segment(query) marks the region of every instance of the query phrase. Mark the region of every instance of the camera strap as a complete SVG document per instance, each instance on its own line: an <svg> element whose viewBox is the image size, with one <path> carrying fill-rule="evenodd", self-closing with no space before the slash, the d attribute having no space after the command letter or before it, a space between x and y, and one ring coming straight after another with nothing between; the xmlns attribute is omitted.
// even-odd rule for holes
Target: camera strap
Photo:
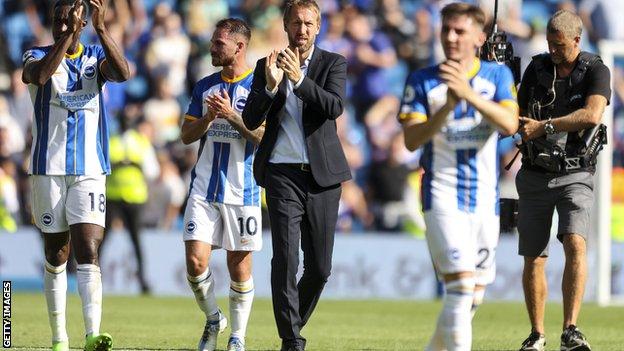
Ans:
<svg viewBox="0 0 624 351"><path fill-rule="evenodd" d="M507 164L504 168L507 171L509 171L511 167L516 160L519 155L521 152L520 145L516 144L516 146L518 149L514 156Z"/></svg>

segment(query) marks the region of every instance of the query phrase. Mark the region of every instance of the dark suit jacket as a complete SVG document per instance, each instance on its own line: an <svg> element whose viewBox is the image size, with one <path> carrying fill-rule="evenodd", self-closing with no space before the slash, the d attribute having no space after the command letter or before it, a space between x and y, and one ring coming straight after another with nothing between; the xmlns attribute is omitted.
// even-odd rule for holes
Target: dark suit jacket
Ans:
<svg viewBox="0 0 624 351"><path fill-rule="evenodd" d="M347 64L345 58L337 54L328 52L315 47L306 76L298 89L294 90L295 95L303 101L302 121L311 170L314 179L320 186L327 187L351 179L351 173L337 134L335 120L343 113L344 107ZM256 181L261 186L265 187L265 171L278 136L279 126L279 117L285 109L287 76L285 74L274 99L266 93L265 58L258 61L255 69L252 90L249 95L242 115L245 125L249 130L254 130L266 121L265 132L256 154L253 170Z"/></svg>

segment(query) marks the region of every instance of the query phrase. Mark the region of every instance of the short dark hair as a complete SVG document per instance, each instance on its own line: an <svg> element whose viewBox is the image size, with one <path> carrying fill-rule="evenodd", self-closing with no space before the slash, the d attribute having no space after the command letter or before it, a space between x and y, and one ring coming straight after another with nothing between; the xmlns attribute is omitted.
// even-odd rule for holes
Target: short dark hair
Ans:
<svg viewBox="0 0 624 351"><path fill-rule="evenodd" d="M485 15L483 11L478 7L470 4L464 3L451 3L443 8L441 11L441 16L443 20L452 17L465 15L472 19L482 28L485 26Z"/></svg>
<svg viewBox="0 0 624 351"><path fill-rule="evenodd" d="M239 34L245 37L245 38L248 43L251 38L251 31L249 25L243 20L236 18L228 18L217 21L215 28L220 29L226 30L229 34Z"/></svg>
<svg viewBox="0 0 624 351"><path fill-rule="evenodd" d="M55 13L58 7L65 6L73 6L76 1L77 0L57 0L55 3L53 8ZM86 0L80 0L82 3L84 10L82 15L82 19L85 21L88 16L89 8L88 4Z"/></svg>
<svg viewBox="0 0 624 351"><path fill-rule="evenodd" d="M321 16L321 11L319 5L313 0L288 0L285 5L283 18L284 24L289 19L293 8L296 7L302 7L314 10L317 14L317 19L320 26Z"/></svg>

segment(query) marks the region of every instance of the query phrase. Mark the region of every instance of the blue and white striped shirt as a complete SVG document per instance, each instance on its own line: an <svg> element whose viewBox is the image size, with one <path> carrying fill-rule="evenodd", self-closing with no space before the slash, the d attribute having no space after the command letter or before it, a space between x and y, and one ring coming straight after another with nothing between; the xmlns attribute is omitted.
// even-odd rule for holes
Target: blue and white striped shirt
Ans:
<svg viewBox="0 0 624 351"><path fill-rule="evenodd" d="M424 147L420 161L424 171L422 186L422 198L423 210L458 210L470 213L498 213L498 186L499 162L497 150L498 134L496 128L473 107L462 100L448 116L446 124ZM439 78L439 66L434 66L413 72L408 78L399 116L399 120L408 120L424 122L438 111L446 102L448 86ZM511 72L506 66L475 59L473 70L469 73L470 85L484 98L505 105L517 106L515 85Z"/></svg>
<svg viewBox="0 0 624 351"><path fill-rule="evenodd" d="M192 171L189 194L203 196L207 201L234 205L255 206L260 206L260 187L256 184L252 170L253 162L257 147L251 142L246 139L225 119L217 118L211 124L207 132L201 139L198 160ZM202 79L197 83L193 91L192 99L188 109L186 119L202 118L207 112L208 107L204 100L208 95L218 93L223 89L227 90L235 111L242 114L253 80L253 71L250 69L242 75L233 79L227 79L218 72Z"/></svg>
<svg viewBox="0 0 624 351"><path fill-rule="evenodd" d="M105 81L100 71L100 65L105 58L104 50L101 46L95 45L84 46L80 43L78 52L72 55L66 55L59 66L48 81L42 87L32 84L28 86L34 107L35 118L32 128L33 141L29 173L36 175L97 175L110 173L110 163L108 155L108 128L106 115L101 94ZM25 52L23 56L24 66L43 57L50 51L51 46L33 48Z"/></svg>

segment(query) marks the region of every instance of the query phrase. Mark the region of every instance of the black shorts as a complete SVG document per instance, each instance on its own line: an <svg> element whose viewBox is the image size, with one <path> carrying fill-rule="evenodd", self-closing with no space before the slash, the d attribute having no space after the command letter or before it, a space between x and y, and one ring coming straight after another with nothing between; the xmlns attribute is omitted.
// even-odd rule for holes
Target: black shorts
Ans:
<svg viewBox="0 0 624 351"><path fill-rule="evenodd" d="M519 255L531 257L548 256L548 246L554 210L557 210L559 220L557 233L557 237L561 242L566 234L580 234L586 241L590 228L590 216L594 200L593 189L593 175L588 172L580 172L562 176L549 175L521 168L516 177L516 185L519 196L518 213Z"/></svg>

